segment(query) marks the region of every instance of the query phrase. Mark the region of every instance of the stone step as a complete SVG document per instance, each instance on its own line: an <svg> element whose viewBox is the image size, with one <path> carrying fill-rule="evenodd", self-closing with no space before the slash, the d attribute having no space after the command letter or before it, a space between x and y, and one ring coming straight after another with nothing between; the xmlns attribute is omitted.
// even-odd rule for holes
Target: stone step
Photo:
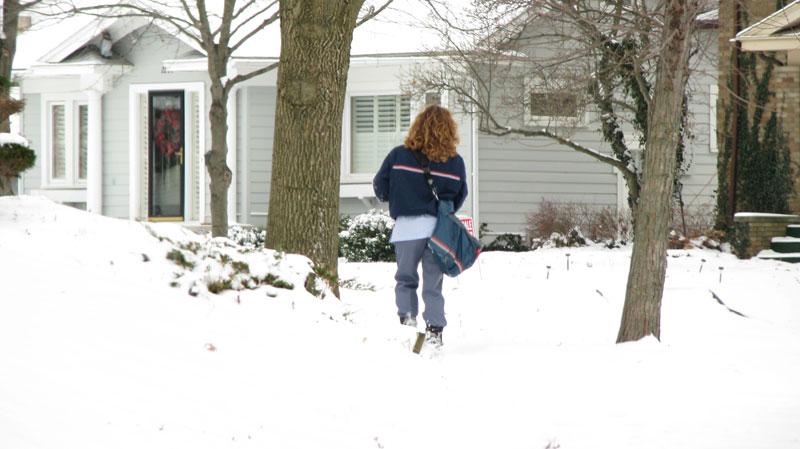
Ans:
<svg viewBox="0 0 800 449"><path fill-rule="evenodd" d="M787 228L787 236L798 238L800 238L800 225L788 225Z"/></svg>
<svg viewBox="0 0 800 449"><path fill-rule="evenodd" d="M800 252L800 238L792 237L776 237L771 240L771 249L778 253L796 253Z"/></svg>
<svg viewBox="0 0 800 449"><path fill-rule="evenodd" d="M770 250L762 250L757 256L757 258L767 260L773 260L786 262L791 263L800 263L800 252L792 253L780 253Z"/></svg>

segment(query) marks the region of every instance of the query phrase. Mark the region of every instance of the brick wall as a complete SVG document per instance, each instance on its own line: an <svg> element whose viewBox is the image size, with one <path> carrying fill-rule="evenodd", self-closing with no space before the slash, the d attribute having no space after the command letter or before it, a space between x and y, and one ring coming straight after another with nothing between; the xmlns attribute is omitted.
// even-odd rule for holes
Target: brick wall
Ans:
<svg viewBox="0 0 800 449"><path fill-rule="evenodd" d="M762 250L769 249L773 237L786 236L786 227L790 224L800 223L800 216L785 215L781 217L755 216L745 217L735 217L735 223L736 233L735 240L743 242L741 245L734 245L737 256L741 258L748 258L756 256Z"/></svg>
<svg viewBox="0 0 800 449"><path fill-rule="evenodd" d="M800 138L800 66L787 66L783 67L776 67L774 87L776 94L776 100L780 103L779 110L782 117L789 143L790 155L794 170L795 188L795 194L790 200L790 210L794 213L800 213L800 171Z"/></svg>
<svg viewBox="0 0 800 449"><path fill-rule="evenodd" d="M719 93L717 113L718 131L718 147L721 154L724 150L724 137L733 131L724 127L724 115L730 102L728 85L731 74L732 53L735 47L731 40L735 35L735 4L739 5L746 17L742 28L754 24L776 11L776 2L772 0L724 0L720 2L719 19L719 70L718 89ZM768 108L776 108L780 111L789 140L791 157L795 171L795 194L790 201L790 208L793 213L800 213L800 164L800 92L800 67L796 66L776 67L771 84L771 91L776 93L774 101L768 104ZM782 62L787 62L786 52L777 52L775 56ZM729 172L725 174L720 173L720 176L730 176ZM769 114L764 114L766 120Z"/></svg>

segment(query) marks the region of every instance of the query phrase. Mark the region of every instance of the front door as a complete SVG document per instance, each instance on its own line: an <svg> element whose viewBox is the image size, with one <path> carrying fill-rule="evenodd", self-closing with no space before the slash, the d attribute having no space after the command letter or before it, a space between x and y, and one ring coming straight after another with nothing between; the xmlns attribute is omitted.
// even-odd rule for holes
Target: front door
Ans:
<svg viewBox="0 0 800 449"><path fill-rule="evenodd" d="M184 91L157 91L149 93L148 109L149 125L149 198L148 202L149 220L154 221L184 221L184 184L185 175L184 164L185 160L184 153L185 144L184 139Z"/></svg>

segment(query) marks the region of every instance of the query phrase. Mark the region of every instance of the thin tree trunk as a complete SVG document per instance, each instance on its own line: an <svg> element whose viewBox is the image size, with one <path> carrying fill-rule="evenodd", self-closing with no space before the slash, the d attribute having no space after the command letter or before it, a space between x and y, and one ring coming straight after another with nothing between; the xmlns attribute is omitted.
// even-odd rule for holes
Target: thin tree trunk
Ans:
<svg viewBox="0 0 800 449"><path fill-rule="evenodd" d="M278 86L272 173L267 232L267 247L305 255L312 259L318 270L333 279L337 276L339 198L342 118L352 36L363 0L332 2L325 0L280 0L281 52L278 70Z"/></svg>
<svg viewBox="0 0 800 449"><path fill-rule="evenodd" d="M10 84L5 84L11 82L11 75L16 48L17 31L20 6L18 0L6 0L2 2L3 14L3 27L5 38L0 40L0 76L4 82L0 87L0 102L10 98ZM12 187L16 180L13 178L0 175L0 196L7 196L15 194ZM10 121L8 116L2 116L0 119L0 132L6 133L10 132Z"/></svg>
<svg viewBox="0 0 800 449"><path fill-rule="evenodd" d="M697 0L668 0L665 11L666 19L662 34L663 45L660 52L653 100L648 119L648 137L641 195L634 227L635 237L627 286L625 303L617 342L634 341L650 335L660 338L660 312L666 271L667 241L676 163L676 149L679 143L682 108L682 104L688 78L688 61L694 15L697 10Z"/></svg>
<svg viewBox="0 0 800 449"><path fill-rule="evenodd" d="M227 144L227 94L221 86L212 86L211 91L212 100L209 115L212 148L205 156L205 163L209 174L210 182L212 230L212 236L217 237L221 236L226 237L228 233L228 192L232 179L232 173L226 162L228 149Z"/></svg>
<svg viewBox="0 0 800 449"><path fill-rule="evenodd" d="M16 48L17 32L20 7L18 0L6 0L2 3L3 11L3 28L5 35L5 39L0 40L0 75L7 83L11 83L11 75ZM0 132L10 132L10 124L9 117L0 117ZM9 85L5 84L0 85L0 98L10 98L10 90Z"/></svg>

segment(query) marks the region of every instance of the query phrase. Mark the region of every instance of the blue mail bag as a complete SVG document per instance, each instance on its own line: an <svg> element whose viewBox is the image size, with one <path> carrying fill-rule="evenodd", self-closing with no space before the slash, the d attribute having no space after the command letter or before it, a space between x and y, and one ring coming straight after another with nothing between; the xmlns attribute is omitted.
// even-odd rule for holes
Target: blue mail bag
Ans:
<svg viewBox="0 0 800 449"><path fill-rule="evenodd" d="M466 228L459 218L455 216L453 202L448 200L439 200L438 205L437 223L432 236L428 241L428 245L442 271L447 275L453 277L457 276L472 266L477 259L481 251L481 243Z"/></svg>

